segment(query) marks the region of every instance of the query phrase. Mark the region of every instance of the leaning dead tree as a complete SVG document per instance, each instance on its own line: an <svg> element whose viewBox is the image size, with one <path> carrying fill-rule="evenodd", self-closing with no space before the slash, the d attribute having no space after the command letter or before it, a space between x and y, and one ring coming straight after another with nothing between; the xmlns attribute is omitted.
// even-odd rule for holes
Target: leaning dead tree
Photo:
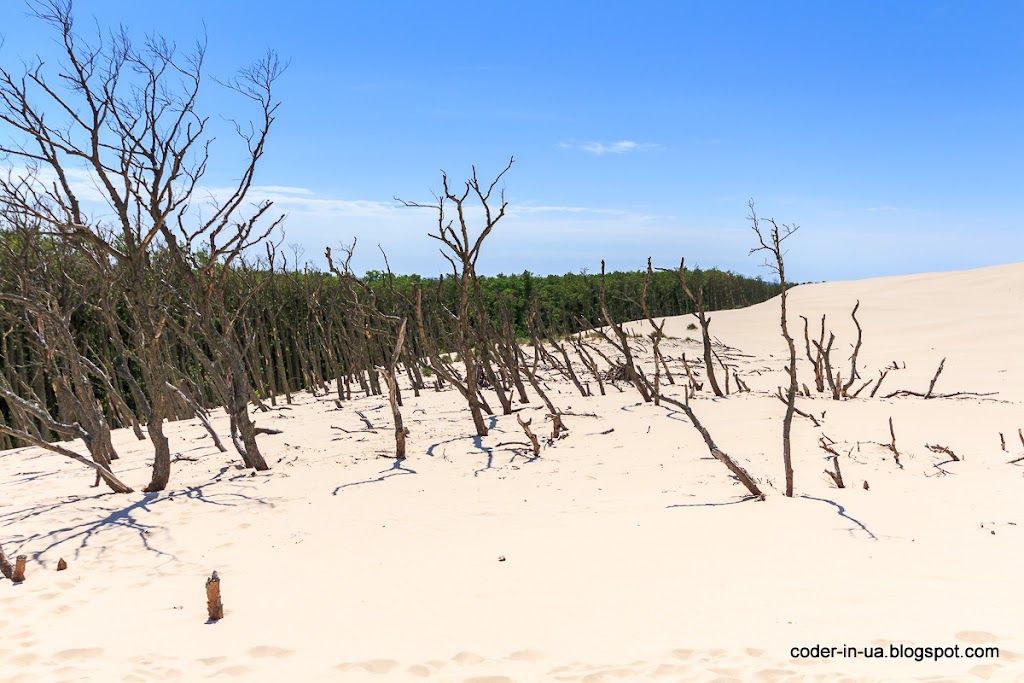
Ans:
<svg viewBox="0 0 1024 683"><path fill-rule="evenodd" d="M765 496L747 470L728 454L719 448L707 428L703 425L687 402L682 402L659 393L659 400L674 406L682 410L690 421L692 425L700 434L712 456L724 464L727 468L747 490L751 495L763 501Z"/></svg>
<svg viewBox="0 0 1024 683"><path fill-rule="evenodd" d="M713 349L709 329L711 319L707 316L704 301L704 287L699 287L696 296L688 285L686 279L685 258L681 258L679 269L676 272L681 286L689 299L694 303L696 310L693 314L697 319L701 329L703 345L703 353L706 374L711 387L717 397L725 396L718 384L715 373L713 359ZM659 271L674 272L663 268L658 268ZM728 381L728 374L726 370L726 378Z"/></svg>
<svg viewBox="0 0 1024 683"><path fill-rule="evenodd" d="M629 338L622 325L614 321L609 313L606 298L605 275L605 263L602 259L601 266L601 279L600 302L601 314L606 326L614 333L617 342L610 339L607 335L603 335L624 357L624 362L622 366L624 373L624 379L637 388L644 402L651 402L652 398L646 383L641 380L641 376L635 364L629 342Z"/></svg>
<svg viewBox="0 0 1024 683"><path fill-rule="evenodd" d="M496 209L492 195L504 176L515 162L513 157L489 185L481 185L474 165L471 177L459 192L453 188L446 173L442 171L442 192L436 196L437 204L425 204L397 199L403 206L434 209L438 216L437 232L428 235L444 244L440 252L450 265L453 277L459 287L455 311L447 311L455 326L455 345L465 369L465 395L478 437L486 436L489 431L484 420L480 392L481 371L487 366L486 348L479 351L483 354L482 367L478 368L476 350L482 337L481 327L488 325L479 295L479 285L476 267L482 244L505 214L507 205L503 188L499 190ZM469 213L475 207L483 213L482 227L471 232Z"/></svg>
<svg viewBox="0 0 1024 683"><path fill-rule="evenodd" d="M795 342L788 329L787 312L787 294L782 243L799 229L797 225L780 225L773 218L766 221L771 226L764 230L755 210L753 199L748 204L750 211L749 217L759 245L750 250L751 254L763 251L770 253L765 265L778 275L781 287L780 302L780 320L781 330L789 351L789 363L786 369L789 377L789 383L786 392L786 410L783 423L783 459L786 482L786 497L793 497L793 479L791 433L795 409L796 394L798 390Z"/></svg>

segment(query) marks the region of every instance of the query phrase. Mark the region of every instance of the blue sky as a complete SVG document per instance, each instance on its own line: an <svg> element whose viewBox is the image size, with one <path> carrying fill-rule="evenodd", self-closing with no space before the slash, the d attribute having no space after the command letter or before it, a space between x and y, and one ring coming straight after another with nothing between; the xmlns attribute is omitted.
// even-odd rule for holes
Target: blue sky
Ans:
<svg viewBox="0 0 1024 683"><path fill-rule="evenodd" d="M226 77L272 48L291 64L277 85L282 103L257 182L288 216L283 241L304 251L303 259L320 263L324 246L360 240L356 269L380 268L379 242L396 271L434 274L446 265L426 233L437 224L431 212L399 208L393 197L427 202L440 186L440 168L461 182L474 164L485 179L517 157L505 183L510 212L483 249L480 272L595 272L603 257L613 269L641 269L650 254L657 265L696 264L767 277L745 218L752 197L761 215L802 226L788 243L787 272L797 282L969 268L1021 260L1024 252L1021 200L1024 172L1024 2L514 2L371 2L301 3L176 0L172 3L77 0L75 10L81 30L125 24L134 36L157 30L184 47L206 33L209 75ZM14 69L19 57L51 53L51 38L18 0L4 0L0 6L3 64ZM237 148L227 134L218 139L207 183L214 188L237 174ZM210 81L205 107L214 118L243 115L245 107Z"/></svg>

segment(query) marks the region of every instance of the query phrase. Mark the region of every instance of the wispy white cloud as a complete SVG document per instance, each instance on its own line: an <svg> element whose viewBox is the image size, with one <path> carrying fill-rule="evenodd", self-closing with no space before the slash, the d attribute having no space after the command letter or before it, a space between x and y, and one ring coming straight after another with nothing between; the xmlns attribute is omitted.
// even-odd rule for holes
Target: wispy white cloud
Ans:
<svg viewBox="0 0 1024 683"><path fill-rule="evenodd" d="M523 205L519 206L510 206L506 213L510 215L542 214L549 213L574 214L590 214L619 216L626 215L626 211L619 209L572 206L542 205Z"/></svg>
<svg viewBox="0 0 1024 683"><path fill-rule="evenodd" d="M615 154L622 154L631 152L648 150L657 148L657 145L650 143L641 143L631 140L621 140L608 143L598 141L594 141L582 143L571 143L563 142L559 143L559 147L563 149L572 149L591 153L596 155Z"/></svg>

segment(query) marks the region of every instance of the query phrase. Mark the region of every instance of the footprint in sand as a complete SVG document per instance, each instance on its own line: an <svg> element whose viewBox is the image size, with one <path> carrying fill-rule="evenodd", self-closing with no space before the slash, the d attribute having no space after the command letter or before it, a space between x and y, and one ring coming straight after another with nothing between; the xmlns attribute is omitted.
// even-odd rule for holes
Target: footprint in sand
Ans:
<svg viewBox="0 0 1024 683"><path fill-rule="evenodd" d="M39 655L32 653L24 653L15 656L10 659L11 663L18 666L27 666L32 664L39 659Z"/></svg>
<svg viewBox="0 0 1024 683"><path fill-rule="evenodd" d="M258 646L249 650L248 654L253 657L260 658L265 658L269 657L278 658L285 658L294 654L294 651L272 646Z"/></svg>
<svg viewBox="0 0 1024 683"><path fill-rule="evenodd" d="M654 670L652 674L654 678L661 678L676 677L677 680L686 680L685 674L691 673L690 667L670 664L659 664Z"/></svg>
<svg viewBox="0 0 1024 683"><path fill-rule="evenodd" d="M467 652L460 652L452 657L452 661L453 661L461 665L471 665L483 663L486 659L473 653Z"/></svg>
<svg viewBox="0 0 1024 683"><path fill-rule="evenodd" d="M959 640L974 644L991 643L999 640L999 638L993 634L982 631L962 631L955 634L955 637Z"/></svg>
<svg viewBox="0 0 1024 683"><path fill-rule="evenodd" d="M406 670L406 674L412 676L426 678L432 674L431 670L426 665L418 664L408 667Z"/></svg>
<svg viewBox="0 0 1024 683"><path fill-rule="evenodd" d="M207 666L214 666L219 664L225 661L227 657L221 656L214 656L216 657L202 658L198 659L199 662Z"/></svg>
<svg viewBox="0 0 1024 683"><path fill-rule="evenodd" d="M515 680L505 676L497 675L495 676L480 676L464 679L463 683L516 683Z"/></svg>
<svg viewBox="0 0 1024 683"><path fill-rule="evenodd" d="M76 648L60 651L54 655L55 659L62 662L69 661L79 661L98 657L104 653L103 648Z"/></svg>
<svg viewBox="0 0 1024 683"><path fill-rule="evenodd" d="M784 681L792 680L796 674L793 670L771 668L767 668L756 673L754 677L756 681L763 681L766 683L780 683Z"/></svg>
<svg viewBox="0 0 1024 683"><path fill-rule="evenodd" d="M970 674L982 680L988 680L993 677L993 675L1003 667L999 664L993 663L991 664L986 664L973 667L969 670Z"/></svg>
<svg viewBox="0 0 1024 683"><path fill-rule="evenodd" d="M508 660L517 661L535 662L544 658L544 653L538 650L528 649L524 649L512 653L508 656Z"/></svg>
<svg viewBox="0 0 1024 683"><path fill-rule="evenodd" d="M252 668L242 665L234 665L218 670L209 677L227 676L236 677L242 676L252 671Z"/></svg>
<svg viewBox="0 0 1024 683"><path fill-rule="evenodd" d="M613 668L598 671L585 675L579 680L585 683L609 683L613 681L626 680L636 680L637 674L636 670L629 668Z"/></svg>
<svg viewBox="0 0 1024 683"><path fill-rule="evenodd" d="M374 659L360 662L347 663L339 664L334 668L340 671L356 671L361 670L369 673L378 674L386 674L399 666L396 661L388 659Z"/></svg>

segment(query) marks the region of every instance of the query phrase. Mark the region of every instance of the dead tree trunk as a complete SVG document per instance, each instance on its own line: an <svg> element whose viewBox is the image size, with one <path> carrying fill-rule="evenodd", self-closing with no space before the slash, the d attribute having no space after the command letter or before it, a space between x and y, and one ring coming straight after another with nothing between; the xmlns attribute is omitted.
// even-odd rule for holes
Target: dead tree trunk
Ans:
<svg viewBox="0 0 1024 683"><path fill-rule="evenodd" d="M696 296L687 285L685 275L685 259L682 258L677 273L680 283L688 298L694 303L696 310L694 314L697 318L701 328L703 344L703 353L708 382L716 396L720 397L725 396L718 384L714 369L712 344L709 329L711 320L706 314L704 303L704 294L703 287L699 288ZM657 269L665 272L672 272L667 269Z"/></svg>
<svg viewBox="0 0 1024 683"><path fill-rule="evenodd" d="M780 318L781 330L789 351L789 364L786 369L789 376L789 384L786 395L786 412L784 417L782 437L783 445L783 459L786 482L786 497L793 497L793 478L791 433L795 407L796 394L798 389L795 342L788 330L787 315L787 286L785 275L782 242L798 230L798 226L785 225L779 226L774 219L768 219L771 226L766 235L762 232L752 200L748 205L751 211L749 218L760 245L751 250L751 254L760 251L766 251L772 254L767 265L779 276L781 289L780 302Z"/></svg>
<svg viewBox="0 0 1024 683"><path fill-rule="evenodd" d="M622 353L625 359L624 366L627 380L636 387L645 402L651 402L651 396L645 383L640 379L635 365L627 336L621 325L614 321L609 314L606 301L605 276L605 263L602 259L601 271L600 308L605 323L614 333L619 342L615 345L618 351Z"/></svg>
<svg viewBox="0 0 1024 683"><path fill-rule="evenodd" d="M407 320L403 319L400 326L389 365L382 368L389 391L389 401L392 411L395 425L396 459L402 459L406 458L406 441L409 431L404 425L402 416L397 397L397 390L396 369L398 361L401 355L405 337Z"/></svg>
<svg viewBox="0 0 1024 683"><path fill-rule="evenodd" d="M479 285L475 268L484 241L505 214L507 207L503 188L499 192L499 207L495 213L491 205L493 191L515 161L511 158L505 167L485 189L480 185L475 167L461 194L454 192L446 173L442 172L442 192L436 204L423 204L416 202L397 200L407 207L435 209L438 216L437 232L428 235L444 244L450 254L442 250L442 255L450 262L459 289L458 298L458 310L455 316L457 350L465 367L465 396L469 405L477 436L487 436L488 430L483 418L476 365L474 358L473 342L475 337L470 312L473 293ZM467 200L472 192L475 196L483 212L483 226L474 238L470 236ZM487 326L486 313L478 308L476 325Z"/></svg>

